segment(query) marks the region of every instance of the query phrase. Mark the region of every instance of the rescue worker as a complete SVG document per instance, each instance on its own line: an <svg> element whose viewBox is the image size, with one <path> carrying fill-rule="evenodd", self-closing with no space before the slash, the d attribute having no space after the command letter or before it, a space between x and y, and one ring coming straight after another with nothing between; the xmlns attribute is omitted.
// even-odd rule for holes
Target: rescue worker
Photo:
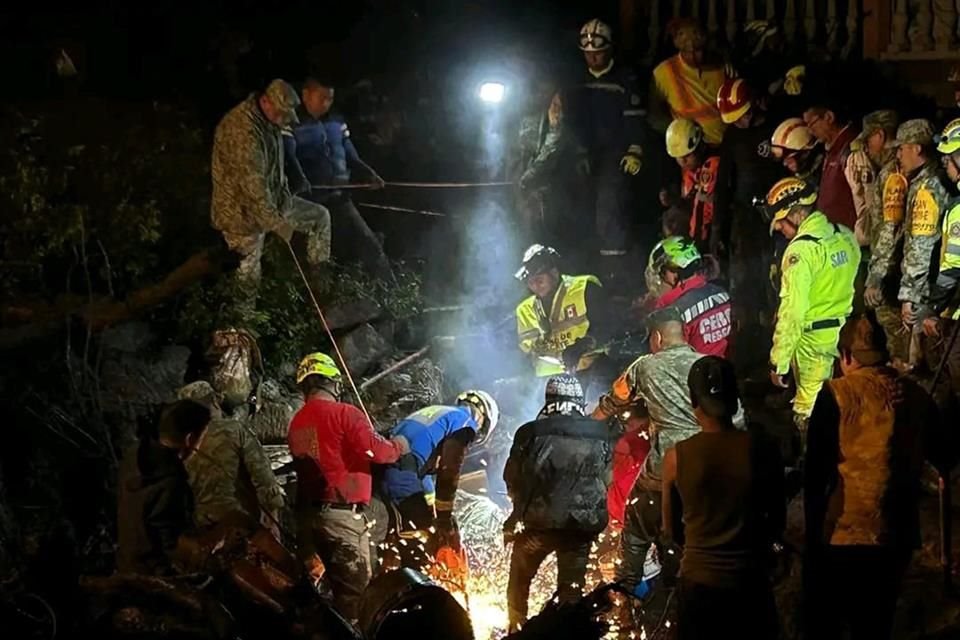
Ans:
<svg viewBox="0 0 960 640"><path fill-rule="evenodd" d="M680 119L689 119L699 123L708 144L719 145L723 137L726 126L722 120L716 105L717 94L727 75L722 66L709 64L705 55L706 36L702 27L695 19L677 18L667 26L678 53L657 65L653 72L649 111L651 126L664 133L672 121Z"/></svg>
<svg viewBox="0 0 960 640"><path fill-rule="evenodd" d="M535 244L526 250L521 267L514 275L519 280L525 282L532 295L519 304L516 310L519 349L532 357L535 374L540 378L563 373L568 367L578 369L582 357L602 348L609 336L608 305L600 280L592 275L570 276L561 274L559 267L559 255L553 248Z"/></svg>
<svg viewBox="0 0 960 640"><path fill-rule="evenodd" d="M369 523L366 511L371 499L372 487L371 464L391 464L410 451L408 442L401 436L395 435L388 440L377 434L366 415L358 408L340 401L342 374L332 359L324 353L312 353L302 359L296 373L296 381L304 399L304 405L292 418L288 434L288 443L297 477L297 518L298 552L309 571L314 572L319 557L332 590L336 608L347 620L356 621L359 615L360 599L371 577Z"/></svg>
<svg viewBox="0 0 960 640"><path fill-rule="evenodd" d="M631 204L631 177L639 175L642 166L644 114L635 75L629 68L618 63L614 57L611 27L595 18L581 27L579 42L587 67L583 80L570 94L572 131L586 152L593 182L594 200L592 208L600 244L599 260L604 276L618 274L625 268L624 260L630 245Z"/></svg>
<svg viewBox="0 0 960 640"><path fill-rule="evenodd" d="M928 395L919 385L886 366L889 356L883 345L883 331L865 316L851 317L840 333L839 344L841 377L829 381L819 393L810 420L808 451L804 472L804 515L807 546L804 561L804 582L806 637L829 639L845 637L848 627L853 638L890 639L900 584L912 554L920 542L918 505L925 436L940 420Z"/></svg>
<svg viewBox="0 0 960 640"><path fill-rule="evenodd" d="M786 173L783 167L770 161L770 139L776 123L770 121L762 102L755 99L751 90L743 79L726 79L717 96L717 105L723 121L729 125L720 148L719 170L714 205L721 214L718 221L728 221L728 225L718 229L718 236L729 249L729 268L731 288L738 321L746 325L771 323L775 308L768 304L768 296L763 294L768 285L764 276L773 259L772 247L766 232L766 224L756 210L752 201Z"/></svg>
<svg viewBox="0 0 960 640"><path fill-rule="evenodd" d="M792 177L780 180L770 189L766 199L767 214L772 220L770 232L779 231L789 242L782 259L780 299L770 358L770 379L776 387L788 388L786 377L792 370L796 386L793 407L794 420L800 434L801 452L805 441L807 421L823 382L831 377L837 353L837 341L840 329L852 310L854 290L853 285L860 260L859 245L848 228L829 222L824 214L815 208L818 195L814 187L800 179Z"/></svg>
<svg viewBox="0 0 960 640"><path fill-rule="evenodd" d="M301 93L302 101L297 110L299 123L293 127L292 136L287 138L286 157L291 166L290 175L297 174L306 198L329 209L332 228L332 253L335 258L344 262L359 262L370 274L388 282L393 280L393 273L380 241L356 208L348 192L330 187L351 183L353 170L358 168L373 187L383 187L384 181L359 155L353 143L348 125L340 114L332 112L335 94L332 83L309 76L304 83Z"/></svg>
<svg viewBox="0 0 960 640"><path fill-rule="evenodd" d="M504 478L514 509L504 525L504 542L513 542L508 589L509 632L517 631L526 622L530 585L545 558L552 553L557 553L557 591L560 604L578 601L582 594L592 543L607 524L606 490L609 485L615 435L609 428L598 428L597 423L584 415L585 397L579 381L572 375L563 374L548 379L545 394L545 403L535 420L520 427L516 434L504 471Z"/></svg>
<svg viewBox="0 0 960 640"><path fill-rule="evenodd" d="M946 367L955 400L960 407L960 339L954 339L951 345L950 340L960 321L960 301L957 296L960 291L960 197L954 195L946 206L941 228L942 240L938 273L930 288L926 305L930 313L923 321L923 331L930 339L943 338L945 345L950 345L952 350L946 355ZM937 151L941 154L948 179L955 185L960 185L960 118L949 122L937 139Z"/></svg>
<svg viewBox="0 0 960 640"><path fill-rule="evenodd" d="M635 484L626 511L626 520L621 538L621 562L617 570L617 579L631 589L638 588L644 575L644 563L651 545L659 539L661 518L661 467L664 453L677 443L696 434L699 430L686 382L692 365L704 356L686 342L683 320L675 307L667 307L650 313L646 321L650 332L650 353L636 359L616 381L609 392L602 397L592 416L595 420L606 420L626 410L644 409L649 414L651 447ZM745 423L741 411L734 420L739 428Z"/></svg>
<svg viewBox="0 0 960 640"><path fill-rule="evenodd" d="M941 213L948 203L948 195L936 160L932 125L926 119L907 120L899 126L896 139L887 144L896 148L899 168L909 182L905 207L903 255L901 265L901 277L898 298L901 303L901 317L905 326L911 328L912 338L909 365L914 367L922 358L922 348L918 343L924 317L930 313L923 308L933 280L931 269L936 266L935 250L941 239ZM935 368L936 362L927 364Z"/></svg>
<svg viewBox="0 0 960 640"><path fill-rule="evenodd" d="M825 153L818 192L817 206L830 222L840 224L856 232L858 242L862 247L868 241L860 222L865 219L865 201L863 193L864 185L872 185L873 178L869 163L862 152L853 152L850 145L859 135L859 130L835 109L821 102L809 108L803 114L803 122L817 140L823 144ZM867 175L860 175L865 171Z"/></svg>
<svg viewBox="0 0 960 640"><path fill-rule="evenodd" d="M772 157L782 163L789 173L815 186L819 185L823 159L822 150L817 140L806 126L801 118L789 118L779 124L772 135L770 141L770 152Z"/></svg>
<svg viewBox="0 0 960 640"><path fill-rule="evenodd" d="M877 319L884 331L888 350L895 368L903 371L909 359L909 341L903 327L897 296L900 279L900 264L898 259L902 251L903 225L908 184L905 175L899 171L895 150L886 144L896 138L898 114L890 109L873 112L864 117L860 141L878 176L869 195L868 203L870 222L870 257L864 298L866 306L874 311Z"/></svg>
<svg viewBox="0 0 960 640"><path fill-rule="evenodd" d="M689 372L688 384L691 400L701 431L667 451L663 461L662 516L665 540L682 541L683 547L678 588L677 633L678 640L708 640L718 637L717 629L735 629L741 637L772 640L778 637L778 622L773 593L766 569L773 549L779 549L786 521L786 508L783 467L778 448L755 433L737 430L732 420L740 407L734 365L722 359L709 356L696 361Z"/></svg>
<svg viewBox="0 0 960 640"><path fill-rule="evenodd" d="M399 538L400 559L403 566L423 570L430 555L435 557L438 550L448 547L456 553L461 553L460 537L453 511L463 461L469 445L482 446L488 442L499 422L499 408L493 397L483 390L467 390L458 395L454 406L437 405L425 407L398 422L390 431L392 437L403 437L409 444L409 451L384 470L382 485L383 496L394 512L393 530Z"/></svg>
<svg viewBox="0 0 960 640"><path fill-rule="evenodd" d="M192 400L179 400L162 412L156 433L146 434L122 456L118 473L118 545L116 561L118 572L157 575L172 575L178 563L178 545L182 536L191 530L193 498L184 464L202 443L211 416L208 408Z"/></svg>
<svg viewBox="0 0 960 640"><path fill-rule="evenodd" d="M667 152L681 168L681 179L680 194L681 198L690 202L691 212L689 235L701 249L716 255L721 248L720 236L717 230L723 225L719 222L715 205L715 195L720 167L720 159L715 150L707 145L704 140L704 132L698 123L689 119L679 119L673 121L667 129L665 139Z"/></svg>
<svg viewBox="0 0 960 640"><path fill-rule="evenodd" d="M260 265L265 234L272 231L289 243L294 230L307 234L306 257L309 264L315 266L327 261L330 253L330 215L326 208L293 195L289 188L284 166L284 148L281 130L297 123L296 108L300 102L294 88L280 79L271 82L263 93L254 93L226 114L216 128L212 152L211 173L213 186L211 201L211 222L213 227L222 232L226 245L242 258L236 275L249 296L241 306L245 308L253 308L260 279Z"/></svg>
<svg viewBox="0 0 960 640"><path fill-rule="evenodd" d="M685 340L699 353L726 358L732 326L730 296L723 288L709 281L703 272L704 267L701 255L692 241L681 237L670 237L660 243L652 258L661 281L672 287L655 302L655 309L675 307L683 320Z"/></svg>
<svg viewBox="0 0 960 640"><path fill-rule="evenodd" d="M277 522L284 503L284 495L262 446L254 433L238 420L224 417L213 388L207 381L197 381L182 387L178 392L178 399L191 399L209 408L211 420L201 445L185 464L194 498L194 525L201 530L226 526L249 533L263 524L279 538Z"/></svg>

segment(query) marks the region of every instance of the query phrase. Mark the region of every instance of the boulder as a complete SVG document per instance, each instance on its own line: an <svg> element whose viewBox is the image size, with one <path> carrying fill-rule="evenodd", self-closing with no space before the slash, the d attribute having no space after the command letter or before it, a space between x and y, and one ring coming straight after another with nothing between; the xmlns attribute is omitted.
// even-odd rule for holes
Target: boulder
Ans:
<svg viewBox="0 0 960 640"><path fill-rule="evenodd" d="M392 345L388 342L369 324L364 324L343 337L339 342L339 346L346 365L355 378L365 373L388 356L392 350Z"/></svg>
<svg viewBox="0 0 960 640"><path fill-rule="evenodd" d="M303 405L302 397L298 394L289 392L281 385L273 380L267 379L260 384L257 391L259 409L253 417L249 419L249 424L263 444L285 444L289 423L293 416Z"/></svg>
<svg viewBox="0 0 960 640"><path fill-rule="evenodd" d="M346 329L368 323L381 317L383 310L379 303L367 298L359 298L338 303L324 310L324 315L330 330Z"/></svg>

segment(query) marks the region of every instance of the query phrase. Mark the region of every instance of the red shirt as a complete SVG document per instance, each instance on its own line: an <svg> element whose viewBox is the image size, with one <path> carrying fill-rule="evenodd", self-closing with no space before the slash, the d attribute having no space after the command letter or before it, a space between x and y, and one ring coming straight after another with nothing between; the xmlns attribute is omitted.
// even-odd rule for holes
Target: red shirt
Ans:
<svg viewBox="0 0 960 640"><path fill-rule="evenodd" d="M625 510L635 482L641 470L644 461L650 449L650 442L646 433L638 429L624 434L616 443L613 457L612 482L609 488L607 497L608 511L612 526L617 529L622 528L625 517Z"/></svg>
<svg viewBox="0 0 960 640"><path fill-rule="evenodd" d="M348 404L312 398L293 416L288 433L288 443L297 473L298 498L311 503L366 504L370 501L372 488L371 463L393 463L400 457L400 447L376 433L363 413L357 408Z"/></svg>
<svg viewBox="0 0 960 640"><path fill-rule="evenodd" d="M726 357L732 328L731 319L731 306L729 294L722 288L710 282L702 275L697 275L684 281L674 288L664 294L656 301L655 308L660 309L672 306L676 307L684 323L684 332L687 342L699 353L721 357Z"/></svg>
<svg viewBox="0 0 960 640"><path fill-rule="evenodd" d="M859 133L852 125L848 125L831 144L825 155L817 203L817 208L824 213L830 222L843 225L853 230L856 224L856 210L850 186L845 173L847 160L850 153L850 145Z"/></svg>

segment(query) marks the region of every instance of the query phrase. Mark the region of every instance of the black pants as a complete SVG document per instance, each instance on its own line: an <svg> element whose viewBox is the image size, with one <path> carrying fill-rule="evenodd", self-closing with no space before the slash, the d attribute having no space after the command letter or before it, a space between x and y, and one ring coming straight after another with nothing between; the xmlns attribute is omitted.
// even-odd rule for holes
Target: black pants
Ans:
<svg viewBox="0 0 960 640"><path fill-rule="evenodd" d="M891 638L896 603L905 571L911 555L909 550L862 546L829 546L809 550L804 560L804 622L806 637L821 640L841 639L849 627L851 640L881 640Z"/></svg>
<svg viewBox="0 0 960 640"><path fill-rule="evenodd" d="M561 530L525 530L518 535L513 543L508 588L508 604L510 628L515 631L527 618L530 585L541 565L548 555L554 551L557 555L557 571L558 595L560 603L576 601L582 594L589 554L595 535L581 532Z"/></svg>
<svg viewBox="0 0 960 640"><path fill-rule="evenodd" d="M733 588L722 588L700 584L681 578L678 583L678 603L677 640L731 640L745 638L760 640L775 640L778 636L778 626L776 610L771 587L763 577L759 577L747 587ZM822 636L811 636L819 640Z"/></svg>
<svg viewBox="0 0 960 640"><path fill-rule="evenodd" d="M644 562L651 546L659 539L662 519L660 492L641 487L639 481L630 495L626 509L624 527L621 537L621 562L616 571L616 578L632 591L639 584L643 577Z"/></svg>
<svg viewBox="0 0 960 640"><path fill-rule="evenodd" d="M352 263L357 262L370 274L388 282L393 281L393 273L382 246L378 238L370 228L355 206L349 198L343 197L324 202L330 212L332 237L331 242L331 253L336 260L343 263Z"/></svg>

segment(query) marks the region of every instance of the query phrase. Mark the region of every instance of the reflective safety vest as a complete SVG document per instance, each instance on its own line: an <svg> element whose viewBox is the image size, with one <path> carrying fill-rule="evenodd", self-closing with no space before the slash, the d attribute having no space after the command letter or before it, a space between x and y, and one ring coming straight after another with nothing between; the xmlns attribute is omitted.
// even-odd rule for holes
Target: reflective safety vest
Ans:
<svg viewBox="0 0 960 640"><path fill-rule="evenodd" d="M954 201L949 205L943 218L942 227L940 265L937 281L938 285L943 284L952 289L950 301L948 305L941 314L942 317L960 320L960 289L958 285L960 281L960 201Z"/></svg>
<svg viewBox="0 0 960 640"><path fill-rule="evenodd" d="M562 276L561 281L554 295L549 315L540 299L533 295L521 302L516 309L518 340L520 350L535 357L535 373L540 377L563 374L562 353L566 348L587 334L590 326L585 294L588 284L602 286L598 278L591 275L581 276Z"/></svg>
<svg viewBox="0 0 960 640"><path fill-rule="evenodd" d="M653 74L656 87L666 100L675 119L682 118L694 120L702 127L707 144L717 145L721 142L726 126L723 122L716 104L716 97L726 77L723 68L698 69L685 64L679 53L659 64L654 70Z"/></svg>

